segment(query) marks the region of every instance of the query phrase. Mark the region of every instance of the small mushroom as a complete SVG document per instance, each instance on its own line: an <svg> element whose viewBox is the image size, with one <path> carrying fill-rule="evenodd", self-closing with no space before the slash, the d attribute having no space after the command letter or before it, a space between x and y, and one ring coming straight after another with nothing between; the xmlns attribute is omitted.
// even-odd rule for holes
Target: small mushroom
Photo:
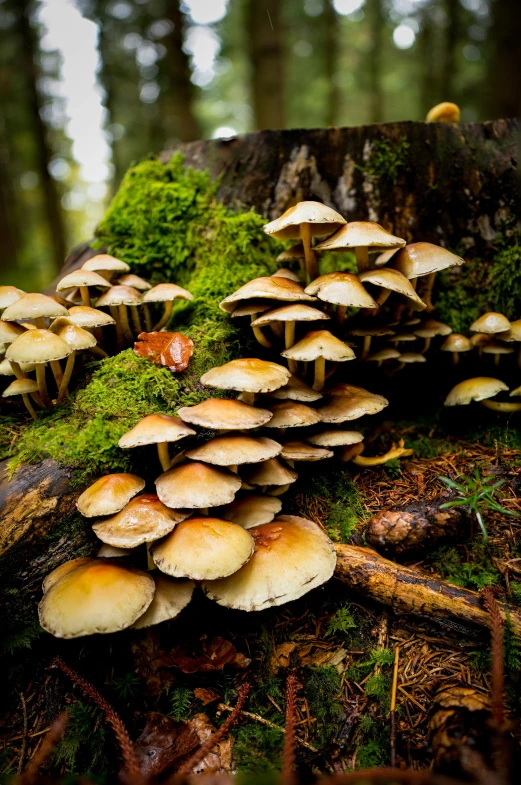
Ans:
<svg viewBox="0 0 521 785"><path fill-rule="evenodd" d="M70 273L60 280L56 287L57 292L61 292L77 288L79 289L83 306L91 306L91 295L88 287L105 289L110 288L110 283L104 278L96 272L83 269L79 269Z"/></svg>
<svg viewBox="0 0 521 785"><path fill-rule="evenodd" d="M484 354L491 354L494 358L494 362L495 366L499 366L500 359L501 355L510 354L515 353L513 348L500 343L498 342L492 341L485 344L482 349Z"/></svg>
<svg viewBox="0 0 521 785"><path fill-rule="evenodd" d="M318 309L304 304L293 304L276 308L268 311L257 317L252 323L252 328L261 327L275 323L279 323L284 325L285 345L286 349L290 348L295 343L295 327L297 322L305 322L320 321L329 319L330 317ZM291 360L288 367L292 373L296 370L296 365Z"/></svg>
<svg viewBox="0 0 521 785"><path fill-rule="evenodd" d="M414 285L418 277L428 276L423 298L427 308L427 312L431 312L434 307L432 303L432 291L436 273L448 268L464 264L464 260L442 247L427 242L417 242L405 246L393 256L392 267L402 273Z"/></svg>
<svg viewBox="0 0 521 785"><path fill-rule="evenodd" d="M459 361L459 356L461 352L466 352L472 350L472 344L468 338L460 334L452 333L446 339L440 348L441 351L452 352L452 362L455 366Z"/></svg>
<svg viewBox="0 0 521 785"><path fill-rule="evenodd" d="M202 462L188 462L176 466L161 475L156 481L157 496L167 506L175 509L188 508L206 509L230 503L241 486L241 480L235 473L225 470L219 469Z"/></svg>
<svg viewBox="0 0 521 785"><path fill-rule="evenodd" d="M115 325L115 318L98 309L86 306L73 306L68 310L67 319L78 327L85 329Z"/></svg>
<svg viewBox="0 0 521 785"><path fill-rule="evenodd" d="M241 430L261 427L269 422L273 416L272 412L266 409L257 408L234 399L210 398L198 404L188 407L182 407L178 412L179 417L185 422L205 428L219 430Z"/></svg>
<svg viewBox="0 0 521 785"><path fill-rule="evenodd" d="M489 377L475 377L461 382L451 389L444 403L445 406L467 405L473 401L479 402L484 406L494 411L511 413L521 411L521 404L488 400L503 391L508 391L508 386L500 380Z"/></svg>
<svg viewBox="0 0 521 785"><path fill-rule="evenodd" d="M1 318L5 321L13 321L34 320L36 327L44 330L48 324L44 321L48 318L52 319L61 316L67 316L67 309L58 303L52 298L42 294L34 293L24 295L10 305L4 310Z"/></svg>
<svg viewBox="0 0 521 785"><path fill-rule="evenodd" d="M435 122L440 123L450 123L457 124L460 120L460 108L455 103L449 102L441 102L430 109L424 122L429 123Z"/></svg>
<svg viewBox="0 0 521 785"><path fill-rule="evenodd" d="M53 372L58 388L62 382L63 376L59 360L69 356L73 351L69 344L57 335L47 330L38 328L33 330L28 330L18 337L8 348L6 352L6 357L9 361L17 363L34 363L36 367L36 376L38 384L38 391L44 406L51 406L51 400L47 389L45 373L45 367L48 362Z"/></svg>
<svg viewBox="0 0 521 785"><path fill-rule="evenodd" d="M402 273L395 269L388 267L377 268L360 273L359 277L363 284L370 284L380 288L381 291L376 300L378 306L382 306L393 292L406 298L409 307L416 311L425 309L426 305L417 294L410 282Z"/></svg>
<svg viewBox="0 0 521 785"><path fill-rule="evenodd" d="M50 328L51 332L59 337L67 343L71 347L71 352L68 356L64 372L59 385L57 402L61 403L68 393L68 388L74 367L75 359L77 353L89 349L93 349L96 345L96 339L91 333L71 322L68 318L61 317L54 321Z"/></svg>
<svg viewBox="0 0 521 785"><path fill-rule="evenodd" d="M276 486L277 490L273 492L273 495L282 495L297 478L297 473L290 470L283 466L277 458L276 458L259 463L252 467L246 467L243 473L245 481L249 486L259 486L265 490L270 486Z"/></svg>
<svg viewBox="0 0 521 785"><path fill-rule="evenodd" d="M118 285L113 286L103 293L96 303L96 308L103 307L108 307L116 324L117 344L119 352L123 347L125 336L132 339L132 332L129 324L127 307L131 307L133 315L141 302L141 294L136 290L130 287Z"/></svg>
<svg viewBox="0 0 521 785"><path fill-rule="evenodd" d="M371 326L367 325L349 330L349 335L357 337L364 337L362 352L359 358L362 361L367 359L369 354L372 339L378 337L389 335L394 335L394 333L389 327L383 326Z"/></svg>
<svg viewBox="0 0 521 785"><path fill-rule="evenodd" d="M201 376L200 382L204 385L219 389L234 390L244 392L244 403L253 404L255 394L272 392L286 384L290 376L290 372L279 364L255 358L242 358L211 369Z"/></svg>
<svg viewBox="0 0 521 785"><path fill-rule="evenodd" d="M297 261L299 264L300 275L299 280L305 282L307 279L304 245L300 242L283 251L276 257L276 262L286 262Z"/></svg>
<svg viewBox="0 0 521 785"><path fill-rule="evenodd" d="M176 525L184 520L192 513L188 510L176 510L166 507L155 494L142 494L131 499L121 511L100 521L93 524L92 528L97 537L103 542L116 548L134 548L145 543L153 542L170 533Z"/></svg>
<svg viewBox="0 0 521 785"><path fill-rule="evenodd" d="M266 523L271 522L276 515L282 510L282 502L277 497L261 495L251 495L236 499L228 505L218 510L219 517L236 523L247 529Z"/></svg>
<svg viewBox="0 0 521 785"><path fill-rule="evenodd" d="M238 465L256 463L273 458L281 453L281 444L267 437L253 437L241 434L229 434L218 436L195 448L186 452L186 457L192 460L200 461L218 466L228 467L232 472L237 473Z"/></svg>
<svg viewBox="0 0 521 785"><path fill-rule="evenodd" d="M360 282L357 276L344 272L334 272L323 275L312 281L305 291L309 294L314 294L322 301L336 305L337 322L341 326L345 322L347 307L375 309L379 306Z"/></svg>
<svg viewBox="0 0 521 785"><path fill-rule="evenodd" d="M11 305L19 300L25 293L24 291L16 287L9 285L2 285L0 288L0 311L4 310Z"/></svg>
<svg viewBox="0 0 521 785"><path fill-rule="evenodd" d="M287 384L272 392L268 393L268 397L278 399L299 401L304 403L308 403L316 401L322 398L322 394L309 386L297 376L291 374Z"/></svg>
<svg viewBox="0 0 521 785"><path fill-rule="evenodd" d="M104 559L123 558L133 556L135 552L133 548L119 548L103 543L97 552L96 556Z"/></svg>
<svg viewBox="0 0 521 785"><path fill-rule="evenodd" d="M100 273L106 280L110 281L112 276L116 273L128 273L130 269L128 264L108 254L98 254L85 262L82 266L82 270L92 271Z"/></svg>
<svg viewBox="0 0 521 785"><path fill-rule="evenodd" d="M38 419L37 413L31 403L29 396L31 394L38 393L38 383L31 379L23 378L25 379L17 379L14 381L3 391L2 396L4 398L20 395L26 408L34 420Z"/></svg>
<svg viewBox="0 0 521 785"><path fill-rule="evenodd" d="M145 292L151 289L152 285L142 278L134 274L126 274L121 276L116 279L116 283L119 285L129 286L139 291Z"/></svg>
<svg viewBox="0 0 521 785"><path fill-rule="evenodd" d="M357 221L348 223L316 247L320 251L344 251L355 250L359 274L369 269L369 250L381 250L398 249L405 246L405 240L394 236L380 225L373 222Z"/></svg>
<svg viewBox="0 0 521 785"><path fill-rule="evenodd" d="M286 268L280 268L272 274L272 277L283 277L298 283L300 282L300 278L297 274L290 270Z"/></svg>
<svg viewBox="0 0 521 785"><path fill-rule="evenodd" d="M119 439L118 446L124 449L147 445L156 444L158 455L163 471L167 471L171 465L169 453L169 443L174 443L196 433L193 429L189 428L179 417L163 414L151 414L142 419Z"/></svg>
<svg viewBox="0 0 521 785"><path fill-rule="evenodd" d="M425 356L421 354L413 352L408 352L406 353L401 353L399 359L399 364L397 370L399 371L404 369L406 365L410 364L419 363L423 363L427 362Z"/></svg>
<svg viewBox="0 0 521 785"><path fill-rule="evenodd" d="M488 335L492 335L507 331L510 329L510 322L504 315L494 312L487 312L472 323L470 327L470 332L483 333Z"/></svg>
<svg viewBox="0 0 521 785"><path fill-rule="evenodd" d="M421 353L425 354L430 347L432 338L439 336L447 336L452 333L452 329L447 325L433 319L429 319L419 324L421 325L414 330L414 334L419 337L424 339L424 346Z"/></svg>
<svg viewBox="0 0 521 785"><path fill-rule="evenodd" d="M307 438L310 443L322 447L329 447L348 446L361 443L364 437L360 432L356 431L343 430L327 429Z"/></svg>
<svg viewBox="0 0 521 785"><path fill-rule="evenodd" d="M282 450L281 457L293 468L295 462L315 462L333 457L334 453L329 450L317 447L298 441L287 442L282 445Z"/></svg>
<svg viewBox="0 0 521 785"><path fill-rule="evenodd" d="M291 400L285 400L272 406L273 417L266 427L280 429L283 431L287 428L302 427L308 427L317 423L320 421L320 416L316 410L302 403Z"/></svg>
<svg viewBox="0 0 521 785"><path fill-rule="evenodd" d="M325 378L325 361L342 362L355 359L355 355L352 349L346 344L326 330L319 330L310 332L292 347L282 352L282 356L293 360L306 362L315 361L315 372L313 388L319 391L323 389Z"/></svg>
<svg viewBox="0 0 521 785"><path fill-rule="evenodd" d="M357 386L340 383L326 390L327 397L324 404L319 407L318 411L323 423L336 424L357 419L365 415L371 415L379 412L389 404L388 400L382 396L370 392Z"/></svg>
<svg viewBox="0 0 521 785"><path fill-rule="evenodd" d="M173 579L155 570L151 575L155 584L155 589L153 601L143 615L141 616L131 625L133 629L141 629L155 625L174 618L190 603L195 586L194 581L179 579Z"/></svg>
<svg viewBox="0 0 521 785"><path fill-rule="evenodd" d="M77 508L84 517L96 517L113 515L122 510L135 495L142 491L145 485L145 481L134 474L122 473L116 473L103 476L96 481L81 494L77 501Z"/></svg>
<svg viewBox="0 0 521 785"><path fill-rule="evenodd" d="M397 349L389 348L384 348L369 355L365 359L369 362L377 362L378 367L382 367L383 363L392 359L396 359L400 357L400 353Z"/></svg>
<svg viewBox="0 0 521 785"><path fill-rule="evenodd" d="M164 310L161 318L154 327L150 329L147 322L147 332L160 331L168 322L172 314L174 301L177 299L193 300L193 296L190 292L183 288L174 284L168 283L163 283L155 286L145 292L142 299L143 305L148 306L152 303L164 303ZM136 324L136 330L139 329Z"/></svg>

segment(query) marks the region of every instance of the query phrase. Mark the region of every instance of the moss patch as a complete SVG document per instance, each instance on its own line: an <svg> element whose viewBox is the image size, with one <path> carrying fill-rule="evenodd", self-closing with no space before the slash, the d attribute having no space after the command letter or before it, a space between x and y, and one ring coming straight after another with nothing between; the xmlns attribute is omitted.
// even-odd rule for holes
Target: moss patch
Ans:
<svg viewBox="0 0 521 785"><path fill-rule="evenodd" d="M382 181L387 181L395 185L401 172L406 168L409 145L404 135L396 144L387 139L376 140L372 143L369 156L363 165L357 167L365 174Z"/></svg>

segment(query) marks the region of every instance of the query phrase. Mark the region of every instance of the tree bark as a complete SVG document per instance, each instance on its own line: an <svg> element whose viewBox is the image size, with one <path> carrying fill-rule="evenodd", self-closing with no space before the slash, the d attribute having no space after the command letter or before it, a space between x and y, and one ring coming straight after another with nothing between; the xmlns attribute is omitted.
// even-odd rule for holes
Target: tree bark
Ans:
<svg viewBox="0 0 521 785"><path fill-rule="evenodd" d="M254 122L257 129L274 129L283 128L285 123L284 100L284 66L283 43L280 9L281 5L280 0L248 0L246 26L250 59L250 76L251 96L254 113Z"/></svg>
<svg viewBox="0 0 521 785"><path fill-rule="evenodd" d="M168 15L174 26L172 33L163 40L167 48L167 54L162 67L167 73L170 83L163 102L166 131L183 142L198 139L201 134L199 124L194 111L195 95L195 88L191 80L191 74L188 55L183 51L185 17L180 8L180 0L169 0L168 6L169 10Z"/></svg>

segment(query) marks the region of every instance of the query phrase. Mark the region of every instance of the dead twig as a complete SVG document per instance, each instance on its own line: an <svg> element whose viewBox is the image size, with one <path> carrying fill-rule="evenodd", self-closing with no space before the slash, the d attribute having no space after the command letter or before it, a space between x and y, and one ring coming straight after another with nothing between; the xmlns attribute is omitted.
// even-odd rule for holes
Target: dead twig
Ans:
<svg viewBox="0 0 521 785"><path fill-rule="evenodd" d="M260 723L277 730L284 735L286 731L284 728L257 714L247 711L241 710L240 715ZM304 747L314 753L317 753L319 750L307 742L296 737L296 743ZM225 711L232 712L234 708L220 702L217 707L221 711Z"/></svg>
<svg viewBox="0 0 521 785"><path fill-rule="evenodd" d="M24 782L29 783L33 782L40 769L47 760L57 745L62 740L69 718L68 713L65 711L56 718L47 732L40 746L34 753L21 777Z"/></svg>
<svg viewBox="0 0 521 785"><path fill-rule="evenodd" d="M283 764L281 778L284 785L292 785L296 782L295 759L295 744L296 736L295 732L296 724L296 708L295 704L296 694L300 686L295 673L290 673L287 679L286 696L286 709L285 734L283 754Z"/></svg>
<svg viewBox="0 0 521 785"><path fill-rule="evenodd" d="M398 672L400 648L396 645L395 650L394 666L390 707L390 751L391 765L394 769L396 765L396 700L397 691Z"/></svg>

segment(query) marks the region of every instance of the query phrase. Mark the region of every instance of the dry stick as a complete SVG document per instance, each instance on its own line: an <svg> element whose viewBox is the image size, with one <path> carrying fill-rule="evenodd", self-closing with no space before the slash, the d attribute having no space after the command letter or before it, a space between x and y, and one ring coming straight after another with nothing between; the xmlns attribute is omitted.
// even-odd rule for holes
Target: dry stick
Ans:
<svg viewBox="0 0 521 785"><path fill-rule="evenodd" d="M239 689L237 702L235 707L227 719L221 726L178 770L174 779L177 781L187 776L214 748L228 733L237 720L251 688L250 682L244 682Z"/></svg>
<svg viewBox="0 0 521 785"><path fill-rule="evenodd" d="M22 779L26 782L32 782L39 770L47 760L58 743L62 740L69 718L68 713L64 710L54 721L46 733L41 745L35 752L22 775Z"/></svg>
<svg viewBox="0 0 521 785"><path fill-rule="evenodd" d="M140 768L132 742L128 733L121 719L114 709L95 687L64 663L59 657L55 657L52 661L50 667L56 667L62 670L74 683L78 685L86 696L90 697L99 708L104 712L106 721L110 724L115 735L121 751L125 767L129 775L138 777L140 773Z"/></svg>
<svg viewBox="0 0 521 785"><path fill-rule="evenodd" d="M300 687L295 673L290 673L287 679L286 696L286 710L285 733L283 756L283 764L281 780L284 785L295 785L296 781L295 760L295 744L296 710L295 703L296 693Z"/></svg>
<svg viewBox="0 0 521 785"><path fill-rule="evenodd" d="M490 616L491 640L492 667L491 672L491 691L492 715L497 729L500 730L503 725L505 717L504 708L504 670L503 647L503 622L500 613L499 606L495 598L492 590L490 586L486 586L482 591L483 602Z"/></svg>
<svg viewBox="0 0 521 785"><path fill-rule="evenodd" d="M19 760L17 769L17 773L20 774L23 764L25 756L27 744L28 723L27 714L27 709L26 702L24 696L21 691L19 694L22 706L23 720L23 735L22 746Z"/></svg>
<svg viewBox="0 0 521 785"><path fill-rule="evenodd" d="M391 765L394 769L396 765L396 700L398 676L399 656L400 648L396 645L395 653L393 677L391 694L390 713L390 743Z"/></svg>
<svg viewBox="0 0 521 785"><path fill-rule="evenodd" d="M253 720L276 730L285 735L285 729L261 716L248 711L241 710L240 715ZM297 737L296 739L296 743L304 747L314 753L317 753L319 750L309 743ZM225 704L220 703L217 708L221 711L227 711L232 712L233 708Z"/></svg>

